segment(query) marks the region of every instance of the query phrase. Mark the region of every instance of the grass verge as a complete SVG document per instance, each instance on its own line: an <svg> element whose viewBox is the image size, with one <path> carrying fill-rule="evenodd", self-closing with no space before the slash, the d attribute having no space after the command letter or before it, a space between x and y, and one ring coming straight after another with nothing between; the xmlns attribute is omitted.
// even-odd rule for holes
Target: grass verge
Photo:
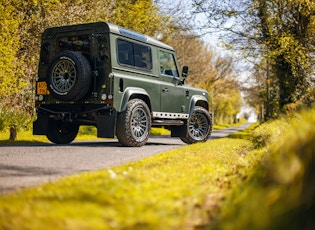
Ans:
<svg viewBox="0 0 315 230"><path fill-rule="evenodd" d="M247 130L222 139L217 139L210 142L188 146L139 161L101 171L76 175L59 180L55 182L0 197L0 229L143 229L267 229L315 229L315 187L313 182L315 175L315 128L314 110L264 124L258 127L252 126Z"/></svg>
<svg viewBox="0 0 315 230"><path fill-rule="evenodd" d="M252 152L252 144L250 140L234 138L225 138L188 146L151 157L132 163L100 171L75 175L61 180L0 197L0 229L138 229L160 229L189 229L204 228L217 211L223 198L230 189L233 183L244 180L263 155Z"/></svg>
<svg viewBox="0 0 315 230"><path fill-rule="evenodd" d="M221 208L220 213L217 217L217 222L211 226L211 229L286 229L290 230L301 229L315 229L315 187L314 183L315 173L315 109L297 114L268 123L263 124L252 133L253 144L257 152L262 152L264 157L261 163L257 165L256 169L247 175L247 179L241 183L234 183L226 199Z"/></svg>
<svg viewBox="0 0 315 230"><path fill-rule="evenodd" d="M12 140L8 140L10 135L9 131L5 129L5 131L0 132L0 144L5 144L14 145L32 143L38 143L49 142L49 141L45 135L34 135L32 134L32 130L20 130L17 134L17 140L13 141ZM96 137L96 131L94 128L83 126L84 127L80 127L79 133L75 140L86 140L88 141L93 140L99 140L101 139Z"/></svg>

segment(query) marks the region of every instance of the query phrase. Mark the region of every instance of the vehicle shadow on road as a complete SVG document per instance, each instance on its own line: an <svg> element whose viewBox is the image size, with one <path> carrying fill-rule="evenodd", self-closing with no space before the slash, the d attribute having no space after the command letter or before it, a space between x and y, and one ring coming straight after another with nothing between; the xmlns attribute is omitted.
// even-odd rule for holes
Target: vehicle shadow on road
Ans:
<svg viewBox="0 0 315 230"><path fill-rule="evenodd" d="M34 146L47 146L51 145L51 143L35 141L18 141L20 140L12 141L4 140L0 140L0 150L2 146L3 147L9 147L13 146L17 147Z"/></svg>
<svg viewBox="0 0 315 230"><path fill-rule="evenodd" d="M37 167L19 166L15 166L3 164L0 164L0 178L3 177L11 176L15 177L34 176L56 175L60 174L60 172L56 170L54 170L43 168Z"/></svg>
<svg viewBox="0 0 315 230"><path fill-rule="evenodd" d="M75 141L69 144L56 144L48 142L27 141L0 141L0 150L1 152L1 147L31 147L29 146L36 147L36 146L41 147L46 146L46 147L67 146L71 146L92 147L121 147L126 148L120 144L117 140L113 140L107 141L109 140L101 141L97 140L95 141ZM159 146L175 145L179 145L181 144L173 143L165 143L156 141L154 142L150 141L145 144L145 146L156 146L161 145Z"/></svg>
<svg viewBox="0 0 315 230"><path fill-rule="evenodd" d="M116 140L112 140L110 141L80 141L74 142L69 145L73 146L92 147L114 147L131 148L138 148L136 147L127 147L122 145ZM154 141L150 140L144 145L147 146L162 146L175 145L179 145L181 144L173 143L166 143L162 141L161 142L157 141ZM65 146L67 146L66 144Z"/></svg>

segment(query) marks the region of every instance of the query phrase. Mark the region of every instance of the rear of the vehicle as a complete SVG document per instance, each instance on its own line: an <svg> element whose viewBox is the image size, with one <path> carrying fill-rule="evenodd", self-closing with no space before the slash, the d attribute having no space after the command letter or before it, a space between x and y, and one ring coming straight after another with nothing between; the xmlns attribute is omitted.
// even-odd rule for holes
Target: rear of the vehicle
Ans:
<svg viewBox="0 0 315 230"><path fill-rule="evenodd" d="M81 125L91 125L97 127L97 136L112 138L116 135L120 143L125 146L142 146L147 142L152 126L163 126L171 130L172 136L179 137L185 142L189 144L207 140L211 133L211 118L208 112L207 91L186 87L184 83L185 78L181 77L173 48L161 42L147 36L107 23L102 22L51 28L44 31L42 40L38 76L36 80L36 94L35 103L37 118L33 125L33 135L46 135L51 142L59 144L67 144L74 140ZM187 67L183 72L185 77L188 71Z"/></svg>
<svg viewBox="0 0 315 230"><path fill-rule="evenodd" d="M110 71L111 69L109 35L109 28L107 23L93 23L88 24L50 28L44 31L42 38L38 77L36 81L35 105L37 114L37 119L34 123L33 128L33 134L38 135L46 135L51 142L58 143L69 143L76 137L80 125L93 125L98 127L98 136L103 137L114 137L115 112L112 108L113 101L112 82Z"/></svg>

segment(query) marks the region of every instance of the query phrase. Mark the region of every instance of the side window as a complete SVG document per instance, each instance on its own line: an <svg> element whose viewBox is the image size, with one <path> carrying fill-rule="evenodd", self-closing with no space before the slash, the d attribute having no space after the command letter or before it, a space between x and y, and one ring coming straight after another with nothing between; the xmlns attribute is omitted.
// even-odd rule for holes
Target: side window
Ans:
<svg viewBox="0 0 315 230"><path fill-rule="evenodd" d="M123 40L119 39L117 40L118 60L119 64L123 65L127 65L132 67L139 68L147 70L152 70L152 61L151 48L147 46L138 44Z"/></svg>
<svg viewBox="0 0 315 230"><path fill-rule="evenodd" d="M134 65L134 58L133 54L134 52L133 48L133 44L129 42L121 40L118 40L117 45L118 43L118 62L123 65L135 66Z"/></svg>
<svg viewBox="0 0 315 230"><path fill-rule="evenodd" d="M177 77L179 77L178 71L176 67L174 56L172 53L169 53L165 51L160 50L159 57L160 55L160 73L166 75Z"/></svg>
<svg viewBox="0 0 315 230"><path fill-rule="evenodd" d="M135 58L135 66L141 68L146 68L144 69L152 70L152 62L151 53L151 49L150 47L137 44L134 44Z"/></svg>

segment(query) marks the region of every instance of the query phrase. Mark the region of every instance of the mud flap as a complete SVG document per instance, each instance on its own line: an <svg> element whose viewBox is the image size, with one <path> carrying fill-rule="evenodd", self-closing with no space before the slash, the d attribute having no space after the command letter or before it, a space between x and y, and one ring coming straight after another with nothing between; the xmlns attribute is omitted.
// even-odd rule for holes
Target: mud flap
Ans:
<svg viewBox="0 0 315 230"><path fill-rule="evenodd" d="M46 115L38 114L37 115L37 120L33 122L33 135L46 135L47 131L48 123L49 120L47 116Z"/></svg>
<svg viewBox="0 0 315 230"><path fill-rule="evenodd" d="M97 137L106 138L114 138L115 133L116 129L116 124L117 112L113 110L111 114L99 115L97 115L96 120L97 133Z"/></svg>
<svg viewBox="0 0 315 230"><path fill-rule="evenodd" d="M186 125L178 126L172 126L171 129L171 137L186 137L187 133L187 125L185 124Z"/></svg>

